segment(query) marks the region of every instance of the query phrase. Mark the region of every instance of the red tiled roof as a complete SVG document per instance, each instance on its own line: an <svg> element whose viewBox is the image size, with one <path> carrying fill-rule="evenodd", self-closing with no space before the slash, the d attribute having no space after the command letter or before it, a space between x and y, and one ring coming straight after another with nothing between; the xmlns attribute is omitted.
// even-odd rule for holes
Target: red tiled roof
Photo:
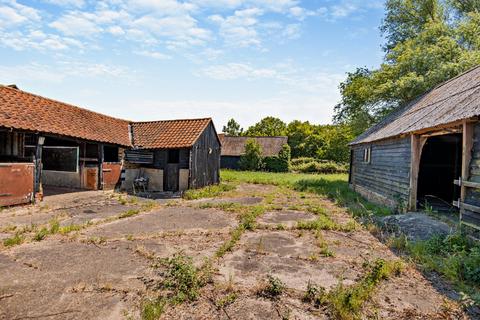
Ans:
<svg viewBox="0 0 480 320"><path fill-rule="evenodd" d="M201 134L212 121L209 117L202 119L172 120L163 121L141 122L136 122L132 123L133 134L134 138L134 145L139 148L150 149L184 148L192 147Z"/></svg>
<svg viewBox="0 0 480 320"><path fill-rule="evenodd" d="M99 142L115 144L125 146L131 146L129 135L129 121L119 119L104 115L64 103L49 99L10 87L0 85L0 126L10 128L61 135Z"/></svg>

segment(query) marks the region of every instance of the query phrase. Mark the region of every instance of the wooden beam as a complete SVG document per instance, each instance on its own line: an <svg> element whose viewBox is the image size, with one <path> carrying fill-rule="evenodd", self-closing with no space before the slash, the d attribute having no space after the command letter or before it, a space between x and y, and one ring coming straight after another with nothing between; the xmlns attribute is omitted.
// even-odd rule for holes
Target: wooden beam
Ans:
<svg viewBox="0 0 480 320"><path fill-rule="evenodd" d="M418 181L418 177L421 155L422 150L425 143L427 139L426 137L422 137L418 135L411 135L411 153L410 176L409 201L408 209L411 211L416 211L417 207L417 197Z"/></svg>
<svg viewBox="0 0 480 320"><path fill-rule="evenodd" d="M470 164L472 156L473 139L474 133L474 124L463 119L463 126L462 149L462 165L461 176L462 180L461 193L461 197L460 195L461 202L464 202L466 195L466 189L467 187L464 182L467 182L469 178L470 168Z"/></svg>

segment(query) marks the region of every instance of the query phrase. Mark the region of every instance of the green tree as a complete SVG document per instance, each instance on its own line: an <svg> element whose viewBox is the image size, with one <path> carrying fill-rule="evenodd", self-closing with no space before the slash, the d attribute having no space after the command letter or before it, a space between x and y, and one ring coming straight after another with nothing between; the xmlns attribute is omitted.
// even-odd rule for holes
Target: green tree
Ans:
<svg viewBox="0 0 480 320"><path fill-rule="evenodd" d="M246 136L285 136L287 132L287 126L285 122L278 118L274 117L266 117L259 122L254 125L249 127L245 133Z"/></svg>
<svg viewBox="0 0 480 320"><path fill-rule="evenodd" d="M385 4L386 13L380 29L387 41L383 48L387 51L393 49L396 45L414 37L423 30L424 26L429 22L444 21L445 17L443 4L438 0L387 0Z"/></svg>
<svg viewBox="0 0 480 320"><path fill-rule="evenodd" d="M247 139L245 146L245 154L241 156L240 161L240 168L243 170L256 171L262 169L262 152L261 147L255 139Z"/></svg>
<svg viewBox="0 0 480 320"><path fill-rule="evenodd" d="M463 72L480 63L480 16L477 11L465 12L452 18L446 18L446 13L456 9L446 2L427 0L389 0L386 5L387 13L381 29L387 37L385 61L378 69L372 70L361 68L347 75L347 79L340 85L341 100L335 109L334 122L351 125L353 134L358 134L396 108L405 104L439 84ZM473 5L463 9L476 8L474 0Z"/></svg>
<svg viewBox="0 0 480 320"><path fill-rule="evenodd" d="M354 138L352 131L350 126L342 125L333 126L324 126L324 129L322 133L324 145L317 151L317 158L325 160L329 160L337 162L344 163L348 162L350 155L350 151L348 145Z"/></svg>
<svg viewBox="0 0 480 320"><path fill-rule="evenodd" d="M223 126L223 128L222 132L230 136L238 136L242 135L243 131L243 127L242 129L239 123L237 123L233 118L229 120L226 126Z"/></svg>
<svg viewBox="0 0 480 320"><path fill-rule="evenodd" d="M304 122L298 120L294 120L288 124L287 129L288 143L291 148L291 154L294 158L306 156L307 142L308 137L312 135L314 130L314 125L310 124L308 121Z"/></svg>

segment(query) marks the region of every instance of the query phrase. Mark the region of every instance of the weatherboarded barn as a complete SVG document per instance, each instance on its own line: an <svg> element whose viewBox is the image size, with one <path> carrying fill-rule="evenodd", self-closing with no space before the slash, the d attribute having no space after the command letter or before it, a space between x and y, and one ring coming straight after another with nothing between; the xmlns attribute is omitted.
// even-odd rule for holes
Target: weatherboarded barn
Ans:
<svg viewBox="0 0 480 320"><path fill-rule="evenodd" d="M438 86L388 116L382 121L368 130L351 143L351 165L349 181L352 188L372 201L401 209L415 210L421 206L434 204L441 206L453 205L460 209L460 216L462 223L478 228L480 223L480 67L477 67Z"/></svg>
<svg viewBox="0 0 480 320"><path fill-rule="evenodd" d="M220 142L211 118L203 119L173 120L165 121L137 122L132 124L132 131L134 148L126 151L126 178L124 184L127 188L132 184L134 177L142 174L149 178L149 191L181 191L190 188L196 188L219 183L220 159Z"/></svg>
<svg viewBox="0 0 480 320"><path fill-rule="evenodd" d="M277 156L282 149L282 146L288 143L288 137L283 136L271 137L245 137L229 136L222 134L219 135L222 144L221 159L221 168L234 169L239 169L239 162L241 157L245 152L245 145L248 139L253 139L257 141L261 148L263 157L270 156Z"/></svg>
<svg viewBox="0 0 480 320"><path fill-rule="evenodd" d="M202 119L148 122L134 122L115 118L20 90L15 86L0 86L0 206L11 205L30 202L48 192L61 192L65 189L112 189L119 186L121 181L121 172L130 166L141 169L132 179L140 178L140 175L150 175L149 187L157 191L169 190L173 191L200 187L219 182L220 150L220 143L211 119ZM125 160L125 154L131 158Z"/></svg>

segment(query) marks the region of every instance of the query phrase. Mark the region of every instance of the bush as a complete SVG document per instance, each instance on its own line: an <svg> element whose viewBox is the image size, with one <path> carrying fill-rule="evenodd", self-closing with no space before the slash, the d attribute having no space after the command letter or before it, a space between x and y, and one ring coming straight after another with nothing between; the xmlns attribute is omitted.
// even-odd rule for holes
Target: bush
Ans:
<svg viewBox="0 0 480 320"><path fill-rule="evenodd" d="M318 173L322 174L343 173L348 173L348 166L330 161L316 160L312 158L300 158L292 160L292 170L296 172L307 173Z"/></svg>
<svg viewBox="0 0 480 320"><path fill-rule="evenodd" d="M239 164L242 170L253 171L262 170L262 158L261 153L262 151L260 146L255 139L247 139L245 147L245 154L241 156Z"/></svg>
<svg viewBox="0 0 480 320"><path fill-rule="evenodd" d="M289 170L289 163L281 159L277 156L268 156L263 159L265 170L271 172L288 172Z"/></svg>
<svg viewBox="0 0 480 320"><path fill-rule="evenodd" d="M316 161L316 159L311 157L300 157L291 160L291 165L293 166L297 166Z"/></svg>

